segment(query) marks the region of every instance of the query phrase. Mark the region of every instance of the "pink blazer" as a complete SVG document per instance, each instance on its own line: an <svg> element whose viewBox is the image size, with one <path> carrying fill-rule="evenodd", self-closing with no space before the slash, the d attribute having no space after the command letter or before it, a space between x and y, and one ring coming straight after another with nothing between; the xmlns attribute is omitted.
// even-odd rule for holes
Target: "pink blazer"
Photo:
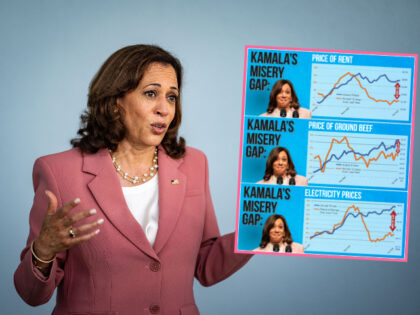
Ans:
<svg viewBox="0 0 420 315"><path fill-rule="evenodd" d="M311 119L312 117L311 112L310 110L305 108L299 107L298 111L299 115L299 118L307 119ZM260 117L275 117L280 118L280 110L277 108L275 108L272 113L270 113L266 112L260 115ZM293 110L289 108L287 111L286 118L293 118Z"/></svg>
<svg viewBox="0 0 420 315"><path fill-rule="evenodd" d="M31 305L39 305L47 302L58 287L56 305L53 314L129 315L134 314L199 314L193 295L193 281L194 275L204 287L214 284L230 276L250 259L251 255L234 254L234 233L220 237L209 189L207 160L204 154L196 149L188 148L184 157L177 160L170 158L160 146L158 154L159 160L159 227L154 247L150 245L141 227L132 215L126 204L119 181L108 151L104 149L95 154L83 154L77 149L42 157L35 162L33 173L35 196L30 215L30 231L26 248L22 251L21 260L14 276L16 290L25 302ZM33 267L29 245L39 233L47 207L46 189L50 190L57 196L59 207L78 196L82 201L72 212L93 208L97 209L98 213L84 222L105 218L105 222L100 226L101 232L89 241L78 245L58 255L48 278L42 277ZM176 179L178 184L170 183Z"/></svg>

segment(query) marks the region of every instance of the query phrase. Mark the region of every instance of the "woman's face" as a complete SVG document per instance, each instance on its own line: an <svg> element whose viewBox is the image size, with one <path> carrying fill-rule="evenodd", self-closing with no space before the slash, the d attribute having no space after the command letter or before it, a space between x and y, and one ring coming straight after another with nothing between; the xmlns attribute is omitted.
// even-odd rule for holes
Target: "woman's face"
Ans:
<svg viewBox="0 0 420 315"><path fill-rule="evenodd" d="M174 117L177 99L179 93L177 79L175 71L172 66L159 63L152 63L146 70L136 89L127 93L118 100L118 105L122 107L125 111L124 124L126 128L127 132L124 140L128 141L136 147L141 147L158 146L163 139Z"/></svg>
<svg viewBox="0 0 420 315"><path fill-rule="evenodd" d="M292 100L292 93L291 88L289 84L285 83L282 87L280 93L277 94L276 99L277 107L280 108L287 108L289 107Z"/></svg>
<svg viewBox="0 0 420 315"><path fill-rule="evenodd" d="M286 172L289 166L288 159L288 157L285 151L281 151L278 155L277 159L273 164L273 174L277 177L286 175Z"/></svg>
<svg viewBox="0 0 420 315"><path fill-rule="evenodd" d="M284 225L283 220L279 218L279 219L276 220L273 227L271 228L269 232L270 240L271 243L281 243L284 236Z"/></svg>

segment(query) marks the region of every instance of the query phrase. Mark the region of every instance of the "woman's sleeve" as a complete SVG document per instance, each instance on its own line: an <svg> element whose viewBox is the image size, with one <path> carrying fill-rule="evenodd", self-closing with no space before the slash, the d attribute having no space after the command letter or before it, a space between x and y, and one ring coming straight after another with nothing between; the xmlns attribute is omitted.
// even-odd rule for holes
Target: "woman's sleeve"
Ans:
<svg viewBox="0 0 420 315"><path fill-rule="evenodd" d="M195 272L195 276L203 286L209 286L219 282L225 279L241 268L253 255L245 254L234 254L235 234L233 233L221 236L219 230L212 202L209 187L208 165L206 157L204 155L205 163L205 186L206 204L205 221L201 246L197 259Z"/></svg>
<svg viewBox="0 0 420 315"><path fill-rule="evenodd" d="M50 167L44 159L40 158L35 163L33 171L34 200L29 219L30 229L27 243L20 256L21 261L14 275L14 281L15 287L18 293L23 300L30 305L34 306L43 304L49 301L55 289L61 281L64 275L63 269L66 253L60 253L54 261L48 277L43 276L41 272L33 265L30 247L32 242L39 234L48 205L48 199L45 194L45 190L49 190L56 195L58 202L58 208L62 207L62 203L56 180Z"/></svg>

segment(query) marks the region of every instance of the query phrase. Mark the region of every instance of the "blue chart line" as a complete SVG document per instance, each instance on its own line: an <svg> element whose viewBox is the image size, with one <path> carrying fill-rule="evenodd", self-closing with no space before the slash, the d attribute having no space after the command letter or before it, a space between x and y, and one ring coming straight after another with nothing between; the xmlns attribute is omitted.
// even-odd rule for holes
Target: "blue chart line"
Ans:
<svg viewBox="0 0 420 315"><path fill-rule="evenodd" d="M359 76L361 79L366 80L371 84L376 82L380 80L383 76L388 82L393 83L397 83L401 81L399 80L390 80L386 74L382 74L375 79L371 81L367 76L363 76L360 72L354 75L352 74L348 74L351 76L350 79L343 83L337 86L335 86L319 101L316 103L320 104L333 93L334 90L337 90L343 86L344 86L351 82L355 77Z"/></svg>
<svg viewBox="0 0 420 315"><path fill-rule="evenodd" d="M387 209L383 209L383 210L379 212L375 211L371 211L365 214L359 212L356 214L355 214L352 212L348 212L344 219L343 220L339 225L334 227L332 231L326 230L319 232L316 233L309 238L312 239L325 233L331 235L333 234L344 225L347 219L350 215L356 218L360 215L365 218L372 214L381 215L386 212L390 212L396 208L395 206L390 207L392 208Z"/></svg>
<svg viewBox="0 0 420 315"><path fill-rule="evenodd" d="M381 142L378 146L371 149L366 153L361 153L354 150L343 151L339 157L335 153L331 154L329 158L321 164L321 167L313 171L313 174L326 169L325 168L326 164L330 162L333 158L337 160L338 161L342 159L345 155L352 153L356 155L366 157L370 155L373 151L378 150L382 147L383 147L384 151L390 151L388 150L396 149L399 145L400 142L398 138L393 145L388 146L383 142Z"/></svg>

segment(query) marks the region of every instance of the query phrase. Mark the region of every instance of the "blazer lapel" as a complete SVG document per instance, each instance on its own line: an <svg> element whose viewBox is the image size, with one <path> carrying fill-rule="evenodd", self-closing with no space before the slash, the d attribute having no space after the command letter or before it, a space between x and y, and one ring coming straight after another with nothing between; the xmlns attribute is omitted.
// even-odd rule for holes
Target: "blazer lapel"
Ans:
<svg viewBox="0 0 420 315"><path fill-rule="evenodd" d="M158 231L154 246L154 249L157 254L161 251L167 242L175 227L182 208L186 190L187 178L179 169L179 166L183 163L183 158L175 160L169 157L160 145L158 153L159 171L158 170L159 190L159 224Z"/></svg>
<svg viewBox="0 0 420 315"><path fill-rule="evenodd" d="M147 239L143 230L132 215L127 205L115 170L107 149L103 149L94 154L83 154L83 171L95 175L92 181L87 184L92 194L111 224L122 234L140 250L151 257L159 260L151 245Z"/></svg>

